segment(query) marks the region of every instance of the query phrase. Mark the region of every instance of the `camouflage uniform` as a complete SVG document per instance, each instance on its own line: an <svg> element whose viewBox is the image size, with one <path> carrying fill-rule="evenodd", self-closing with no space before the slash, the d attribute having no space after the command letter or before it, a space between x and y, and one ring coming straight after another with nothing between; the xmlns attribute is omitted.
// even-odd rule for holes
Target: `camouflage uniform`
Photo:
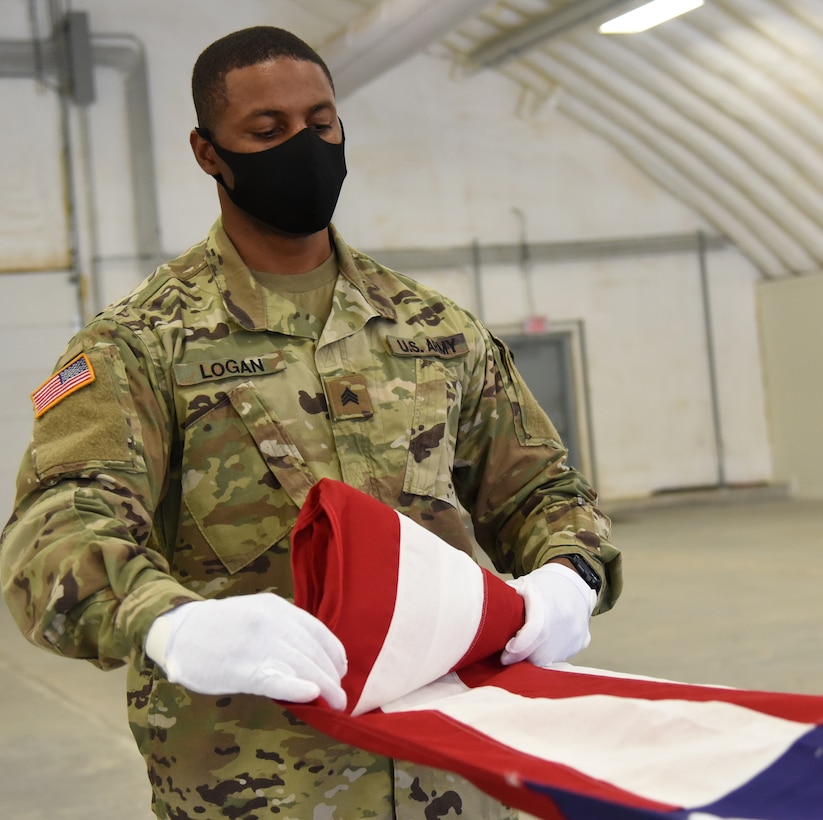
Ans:
<svg viewBox="0 0 823 820"><path fill-rule="evenodd" d="M147 762L157 816L170 818L263 817L276 814L291 818L436 818L454 810L468 817L509 816L455 777L392 761L340 744L316 732L267 699L251 696L204 697L170 684L142 651L147 630L156 616L185 601L268 591L292 596L288 537L311 483L324 476L344 480L404 512L460 549L471 552L472 545L457 504L471 510L476 538L501 571L523 574L559 553L580 552L606 580L598 608L609 609L620 590L618 553L608 541L608 520L594 508L595 496L580 474L566 466L557 434L513 369L507 351L470 315L438 294L350 249L332 229L339 269L331 313L320 335L312 318L259 286L217 222L206 240L155 272L130 295L102 312L72 341L60 364L86 353L96 379L37 418L32 443L21 467L15 511L4 533L3 586L10 609L29 640L61 654L88 660L105 669L129 663L128 707L132 730Z"/></svg>

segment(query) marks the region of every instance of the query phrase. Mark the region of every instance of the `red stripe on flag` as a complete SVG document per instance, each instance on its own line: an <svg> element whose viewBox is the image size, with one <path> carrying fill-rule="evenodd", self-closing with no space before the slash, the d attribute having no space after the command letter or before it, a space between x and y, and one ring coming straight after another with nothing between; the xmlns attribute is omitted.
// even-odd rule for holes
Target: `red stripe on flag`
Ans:
<svg viewBox="0 0 823 820"><path fill-rule="evenodd" d="M818 724L823 723L823 696L739 689L624 676L599 675L595 670L572 674L563 670L542 669L529 664L517 664L517 675L510 674L508 667L502 668L493 658L460 670L460 677L468 687L493 686L527 697L543 697L557 699L590 695L606 695L655 701L674 699L697 702L717 701L732 704L785 720Z"/></svg>
<svg viewBox="0 0 823 820"><path fill-rule="evenodd" d="M385 713L378 710L358 716L347 715L321 706L302 704L288 704L289 711L308 724L338 740L380 755L459 774L499 801L547 820L560 820L564 818L550 797L527 788L526 783L531 782L609 802L615 805L648 811L669 812L680 807L647 799L605 781L590 777L576 769L522 752L498 742L492 737L435 710Z"/></svg>
<svg viewBox="0 0 823 820"><path fill-rule="evenodd" d="M476 662L493 656L496 664L500 651L525 622L525 606L523 598L511 587L483 567L484 597L484 610L474 641L465 654L452 669L459 670Z"/></svg>
<svg viewBox="0 0 823 820"><path fill-rule="evenodd" d="M310 491L292 535L292 566L294 581L294 603L312 613L343 641L348 657L357 658L359 663L351 665L343 683L347 695L349 712L355 707L366 684L372 667L380 653L391 622L399 569L399 552L386 549L386 545L397 545L400 535L400 525L396 513L380 501L358 492L356 504L349 503L353 490L342 483L323 480ZM348 534L358 531L383 553L379 577L374 584L368 584L369 610L373 615L364 629L361 610L343 606L342 590L355 588L373 573L374 565L366 552L351 549ZM322 485L323 492L316 491Z"/></svg>

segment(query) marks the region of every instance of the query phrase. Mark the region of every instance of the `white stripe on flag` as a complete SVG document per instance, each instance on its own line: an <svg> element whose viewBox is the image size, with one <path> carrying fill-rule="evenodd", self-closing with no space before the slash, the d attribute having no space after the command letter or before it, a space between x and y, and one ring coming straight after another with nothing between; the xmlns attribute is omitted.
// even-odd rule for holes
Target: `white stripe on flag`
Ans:
<svg viewBox="0 0 823 820"><path fill-rule="evenodd" d="M384 712L435 710L517 751L567 766L645 798L674 805L695 806L710 804L754 777L782 754L815 725L786 720L720 701L652 700L596 695L555 699L526 697L489 686L470 689L452 675L382 708Z"/></svg>
<svg viewBox="0 0 823 820"><path fill-rule="evenodd" d="M398 515L400 527L399 572L394 613L381 650L372 668L353 714L362 714L419 687L448 672L468 651L478 631L484 607L484 583L482 570L467 554L452 548L445 549L440 539L406 516ZM390 579L384 578L376 582L389 583Z"/></svg>

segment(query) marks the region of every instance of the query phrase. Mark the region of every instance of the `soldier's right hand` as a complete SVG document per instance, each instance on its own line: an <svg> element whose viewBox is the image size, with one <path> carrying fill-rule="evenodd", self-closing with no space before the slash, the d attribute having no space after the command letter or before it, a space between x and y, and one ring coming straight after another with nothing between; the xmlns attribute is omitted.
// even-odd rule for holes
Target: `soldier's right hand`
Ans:
<svg viewBox="0 0 823 820"><path fill-rule="evenodd" d="M333 709L343 710L346 704L346 695L340 684L347 668L345 649L335 635L318 619L276 594L264 592L245 596L189 602L158 617L150 627L145 646L146 654L162 668L169 680L195 692L212 695L253 694L291 702L309 702L321 695Z"/></svg>

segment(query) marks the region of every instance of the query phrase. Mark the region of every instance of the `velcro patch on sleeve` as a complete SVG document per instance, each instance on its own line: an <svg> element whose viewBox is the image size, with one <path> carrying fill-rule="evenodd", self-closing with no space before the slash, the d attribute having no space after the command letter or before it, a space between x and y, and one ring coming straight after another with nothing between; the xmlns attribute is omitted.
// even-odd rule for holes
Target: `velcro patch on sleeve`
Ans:
<svg viewBox="0 0 823 820"><path fill-rule="evenodd" d="M39 418L51 408L73 393L87 386L95 381L95 373L90 361L86 354L80 354L40 386L31 396L36 418Z"/></svg>
<svg viewBox="0 0 823 820"><path fill-rule="evenodd" d="M145 472L145 461L137 455L132 439L140 429L124 363L113 345L91 348L86 355L95 375L94 381L84 385L84 389L75 392L69 401L59 401L35 421L32 434L32 460L38 479L43 481L68 474L79 474L92 468L119 469ZM76 359L72 359L60 372L65 371Z"/></svg>

